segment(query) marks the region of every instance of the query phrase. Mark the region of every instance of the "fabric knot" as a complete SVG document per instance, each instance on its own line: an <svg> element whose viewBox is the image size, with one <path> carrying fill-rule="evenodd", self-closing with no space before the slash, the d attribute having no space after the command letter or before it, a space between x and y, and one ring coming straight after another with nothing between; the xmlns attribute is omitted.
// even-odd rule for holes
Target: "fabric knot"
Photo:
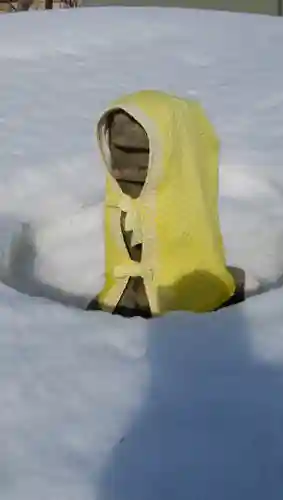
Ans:
<svg viewBox="0 0 283 500"><path fill-rule="evenodd" d="M142 263L131 261L129 263L120 265L115 267L114 272L114 276L119 279L120 278L139 277L151 279L153 278L153 272L151 268L145 268L142 264Z"/></svg>

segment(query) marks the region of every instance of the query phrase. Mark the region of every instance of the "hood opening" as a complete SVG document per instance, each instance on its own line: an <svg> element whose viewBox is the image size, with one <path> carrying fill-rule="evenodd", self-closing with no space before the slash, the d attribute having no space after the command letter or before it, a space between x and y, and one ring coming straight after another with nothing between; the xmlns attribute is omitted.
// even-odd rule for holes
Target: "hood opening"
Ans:
<svg viewBox="0 0 283 500"><path fill-rule="evenodd" d="M109 159L108 167L110 172L124 193L133 198L138 198L140 195L146 180L148 174L149 158L150 151L148 135L142 125L129 114L121 108L116 108L105 115L104 120L104 134L107 138L109 154L108 161Z"/></svg>

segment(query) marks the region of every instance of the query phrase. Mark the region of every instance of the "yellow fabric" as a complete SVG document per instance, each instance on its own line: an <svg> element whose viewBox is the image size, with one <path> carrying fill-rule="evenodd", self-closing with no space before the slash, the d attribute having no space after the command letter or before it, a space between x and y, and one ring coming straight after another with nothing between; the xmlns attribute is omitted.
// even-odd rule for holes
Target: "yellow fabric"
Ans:
<svg viewBox="0 0 283 500"><path fill-rule="evenodd" d="M215 310L233 295L235 288L234 280L226 268L224 251L218 216L218 166L219 144L216 135L201 106L196 101L186 100L157 91L142 91L124 97L107 110L98 124L98 140L104 160L108 168L106 183L105 214L105 285L98 298L103 309L111 311L115 308L130 276L143 276L152 313L157 315L176 310L203 312ZM118 185L109 172L110 162L105 121L106 114L115 108L123 109L135 118L146 130L150 145L149 169L145 185L139 198L134 200L122 193ZM143 243L142 260L140 264L131 261L125 246L120 227L121 208L126 210L128 219L128 227L134 230L134 240Z"/></svg>

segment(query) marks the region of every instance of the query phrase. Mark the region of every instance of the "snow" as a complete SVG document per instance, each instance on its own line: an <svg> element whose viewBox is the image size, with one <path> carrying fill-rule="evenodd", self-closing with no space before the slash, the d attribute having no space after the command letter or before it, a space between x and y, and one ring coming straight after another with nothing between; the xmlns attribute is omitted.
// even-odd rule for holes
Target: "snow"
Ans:
<svg viewBox="0 0 283 500"><path fill-rule="evenodd" d="M0 18L1 97L0 110L0 461L0 499L9 500L171 500L282 499L283 437L282 433L283 341L282 311L283 241L283 106L281 54L283 20L261 16L167 9L96 8L6 15ZM244 303L213 314L201 315L176 313L151 321L113 317L99 312L87 313L82 309L103 283L103 239L102 212L104 173L94 136L95 123L106 105L121 94L143 88L158 88L181 95L200 99L216 127L222 142L220 207L222 226L229 264L242 266L248 274L250 298Z"/></svg>

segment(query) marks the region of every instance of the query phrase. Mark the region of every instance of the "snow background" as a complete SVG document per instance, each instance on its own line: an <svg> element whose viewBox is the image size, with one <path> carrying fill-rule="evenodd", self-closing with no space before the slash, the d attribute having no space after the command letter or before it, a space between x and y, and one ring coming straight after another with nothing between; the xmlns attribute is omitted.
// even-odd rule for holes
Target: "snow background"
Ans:
<svg viewBox="0 0 283 500"><path fill-rule="evenodd" d="M0 498L7 500L187 500L282 499L283 489L282 383L283 377L282 277L283 273L283 104L281 50L283 39L283 24L281 18L176 9L133 9L113 7L25 13L0 17L0 139ZM88 314L82 309L103 284L103 246L102 213L104 173L94 136L95 124L107 104L122 94L145 88L153 88L200 99L218 132L222 142L220 214L228 262L246 269L252 296L246 302L214 314L200 315L177 313L150 322L137 318L129 320L97 312Z"/></svg>

